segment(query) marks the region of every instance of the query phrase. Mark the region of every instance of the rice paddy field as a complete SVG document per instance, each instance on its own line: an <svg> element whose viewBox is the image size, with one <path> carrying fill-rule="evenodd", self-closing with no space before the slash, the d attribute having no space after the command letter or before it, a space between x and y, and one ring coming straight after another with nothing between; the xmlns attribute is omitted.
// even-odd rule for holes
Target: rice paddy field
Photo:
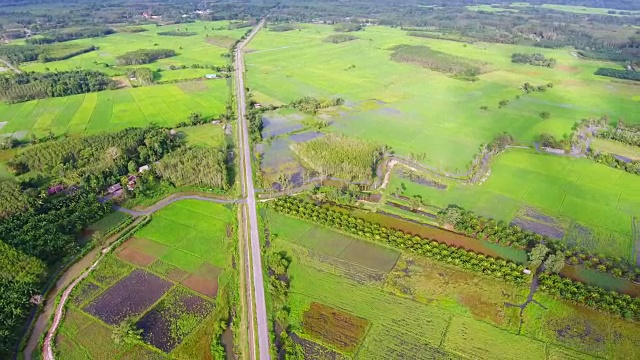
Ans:
<svg viewBox="0 0 640 360"><path fill-rule="evenodd" d="M79 68L104 72L117 78L126 87L116 90L37 100L14 104L0 103L0 136L13 136L21 139L31 133L41 137L51 131L56 134L71 133L91 133L120 130L127 127L154 124L162 126L173 126L187 119L192 112L198 112L207 117L216 117L224 113L230 90L230 82L224 79L202 80L206 75L217 71L205 68L195 69L190 65L217 66L226 66L229 59L222 56L227 54L231 45L245 33L246 29L227 30L228 21L221 21L165 26L144 26L147 31L134 33L121 32L103 37L70 41L67 46L84 47L94 45L100 49L64 60L44 63L36 62L19 64L22 71L65 71ZM170 49L177 51L177 56L159 60L139 67L147 67L156 72L156 85L131 88L126 76L128 70L137 66L116 66L114 58L130 51L155 48ZM194 36L162 36L157 33L176 31L195 32Z"/></svg>
<svg viewBox="0 0 640 360"><path fill-rule="evenodd" d="M555 359L630 358L634 356L639 338L637 325L550 298L539 292L534 296L545 308L533 303L526 307L521 321L518 308L504 306L506 302L518 304L524 302L528 292L528 285L516 286L426 259L410 255L268 210L263 214L271 235L273 251L284 251L293 259L288 274L291 281L289 300L291 326L297 332L293 337L311 358L316 354L329 354L328 358L381 359L483 358L492 359ZM348 251L358 244L358 252Z"/></svg>
<svg viewBox="0 0 640 360"><path fill-rule="evenodd" d="M231 263L236 213L230 208L212 203L184 200L169 206L155 214L152 221L136 233L105 258L91 275L74 289L62 324L56 339L56 350L59 357L67 359L144 358L190 358L196 352L201 359L212 359L210 349L213 338L211 330L218 321L214 309L234 284L235 278ZM142 330L142 342L129 345L117 345L112 338L113 328L126 319L133 319L137 328Z"/></svg>
<svg viewBox="0 0 640 360"><path fill-rule="evenodd" d="M631 123L640 123L640 99L636 83L599 77L593 74L598 67L615 67L615 64L578 58L572 49L548 49L485 43L466 43L409 36L405 31L381 26L368 26L362 31L352 33L357 39L336 44L322 41L335 32L331 26L301 24L299 31L277 32L264 30L252 41L246 57L248 83L256 100L275 104L286 103L304 96L323 98L340 96L345 100L345 104L324 114L323 119L331 124L322 132L337 132L387 145L398 155L419 154L422 162L433 170L464 174L479 147L504 131L512 135L523 145L532 145L541 133L549 133L559 138L571 132L572 125L583 118L607 116L613 121L621 119ZM406 196L421 195L425 202L440 209L454 203L484 216L518 224L531 224L538 229L546 230L576 246L630 260L635 260L631 220L640 215L640 183L635 176L588 160L539 154L532 150L511 149L493 160L491 175L482 185L461 185L451 181L444 181L446 189L409 181L394 174L385 193L393 192L403 184L407 186ZM483 71L476 81L466 81L410 63L392 61L396 45L427 46L433 50L478 65ZM278 139L266 144L261 159L265 169L277 169L281 159L287 159L288 168L297 168L284 132L299 130L303 121L286 114L274 114L266 123L265 133L278 135ZM554 68L511 63L511 54L540 52L558 61ZM594 148L632 158L636 156L636 149L597 139L593 143ZM527 209L553 218L552 224L541 223L522 216ZM525 93L520 89L525 82L535 85L554 84L542 92ZM509 99L509 104L499 109L500 99ZM539 115L546 110L552 115L546 120Z"/></svg>
<svg viewBox="0 0 640 360"><path fill-rule="evenodd" d="M616 65L581 59L573 55L571 48L554 50L521 46L481 43L473 44L408 36L405 31L381 26L367 26L364 31L351 33L359 39L336 44L322 41L334 33L332 26L301 24L299 31L278 32L266 30L260 32L250 44L246 56L248 85L257 101L267 104L287 103L305 96L323 98L339 96L345 99L345 106L329 119L333 124L327 129L389 145L397 154L426 153L425 162L442 170L463 172L482 143L487 142L506 130L521 142L532 143L542 131L558 136L571 132L571 125L584 118L606 115L615 120L621 118L629 122L640 122L640 100L636 86L628 82L611 80L593 74L598 67ZM423 45L437 51L481 64L485 71L475 82L460 80L416 65L391 61L394 45ZM554 69L511 63L511 54L516 52L527 53L539 52L558 61ZM546 91L526 94L520 89L526 81L536 86L553 83L554 87ZM498 109L498 102L503 99L510 100L509 106ZM538 114L547 110L552 116L543 120Z"/></svg>

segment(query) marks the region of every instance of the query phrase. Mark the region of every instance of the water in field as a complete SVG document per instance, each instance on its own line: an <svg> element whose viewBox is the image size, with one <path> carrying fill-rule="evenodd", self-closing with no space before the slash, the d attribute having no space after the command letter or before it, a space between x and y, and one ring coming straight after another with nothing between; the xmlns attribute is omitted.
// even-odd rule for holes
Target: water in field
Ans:
<svg viewBox="0 0 640 360"><path fill-rule="evenodd" d="M573 280L600 287L610 291L615 291L627 294L636 297L640 297L640 285L612 275L596 271L596 270L575 266L565 266L559 274Z"/></svg>

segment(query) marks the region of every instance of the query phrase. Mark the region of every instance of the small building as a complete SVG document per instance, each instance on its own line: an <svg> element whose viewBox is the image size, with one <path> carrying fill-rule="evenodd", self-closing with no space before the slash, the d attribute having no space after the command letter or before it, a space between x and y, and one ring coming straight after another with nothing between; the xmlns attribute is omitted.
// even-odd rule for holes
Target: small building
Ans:
<svg viewBox="0 0 640 360"><path fill-rule="evenodd" d="M107 191L109 194L113 194L117 192L122 190L122 185L118 183L113 185L109 187L108 187Z"/></svg>
<svg viewBox="0 0 640 360"><path fill-rule="evenodd" d="M135 189L137 178L135 175L129 175L127 179L128 179L127 188L129 191L133 191Z"/></svg>
<svg viewBox="0 0 640 360"><path fill-rule="evenodd" d="M254 106L254 108L258 109L262 107L263 106L259 103L255 103Z"/></svg>
<svg viewBox="0 0 640 360"><path fill-rule="evenodd" d="M207 74L206 73L205 78L210 79L217 79L218 77L218 75L216 74Z"/></svg>
<svg viewBox="0 0 640 360"><path fill-rule="evenodd" d="M525 268L523 271L524 274L529 275L531 274L531 270Z"/></svg>
<svg viewBox="0 0 640 360"><path fill-rule="evenodd" d="M143 173L150 170L150 166L148 165L143 165L145 166L141 166L138 170L138 173Z"/></svg>
<svg viewBox="0 0 640 360"><path fill-rule="evenodd" d="M49 188L47 192L49 196L55 195L56 194L64 190L64 186L60 184L54 186Z"/></svg>
<svg viewBox="0 0 640 360"><path fill-rule="evenodd" d="M211 122L211 124L216 125L221 124L221 121L219 120L215 120Z"/></svg>

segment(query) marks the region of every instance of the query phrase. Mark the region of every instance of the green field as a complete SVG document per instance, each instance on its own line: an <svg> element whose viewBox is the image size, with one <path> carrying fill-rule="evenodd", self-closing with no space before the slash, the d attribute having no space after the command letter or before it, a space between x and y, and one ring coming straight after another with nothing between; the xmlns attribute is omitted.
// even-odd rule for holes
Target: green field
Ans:
<svg viewBox="0 0 640 360"><path fill-rule="evenodd" d="M592 149L598 152L603 152L622 156L632 160L640 160L640 148L632 146L626 144L611 140L596 138L594 138L591 144Z"/></svg>
<svg viewBox="0 0 640 360"><path fill-rule="evenodd" d="M339 352L328 339L305 333L303 320L313 303L319 303L368 321L368 329L364 338L360 339L353 354L354 359L424 359L428 358L545 359L563 358L590 359L590 355L623 359L632 356L638 338L637 325L552 299L539 293L534 297L551 311L545 311L534 303L525 309L525 321L522 326L522 335L518 335L519 324L518 309L505 307L504 302L521 303L529 291L526 285L519 287L422 258L402 254L393 268L376 281L372 280L372 269L358 264L356 258L345 263L328 254L337 244L346 241L361 241L321 227L322 237L308 236L310 229L320 227L312 223L291 218L268 211L265 216L276 251L286 251L293 259L289 269L291 288L288 304L291 308L290 323L302 339ZM594 330L584 339L562 331L576 323L576 319L582 319L578 334L586 327ZM604 344L595 342L596 337L606 339ZM370 254L360 253L359 258L368 258ZM313 249L324 248L319 256ZM615 328L615 333L608 333L607 328ZM383 253L388 250L381 246L377 247Z"/></svg>
<svg viewBox="0 0 640 360"><path fill-rule="evenodd" d="M416 184L396 177L392 179L387 191L393 191L403 182L407 188L407 196L421 194L427 202L440 207L456 204L484 216L510 222L523 207L531 206L545 214L567 222L575 221L592 229L591 231L601 236L601 242L591 250L634 260L631 221L631 217L640 215L640 183L636 176L604 165L596 164L589 160L538 154L532 151L519 149L509 151L498 156L494 162L491 175L483 185L452 185L446 191Z"/></svg>
<svg viewBox="0 0 640 360"><path fill-rule="evenodd" d="M188 121L188 116L193 112L199 112L206 116L218 116L224 112L229 89L225 80L213 80L186 83L166 84L135 88L130 88L77 95L61 98L50 98L9 105L0 103L0 118L8 122L0 131L0 134L13 134L17 137L24 137L29 131L41 136L52 130L56 134L69 133L95 133L105 131L114 131L133 126L140 127L152 124L163 126L173 126L184 121Z"/></svg>
<svg viewBox="0 0 640 360"><path fill-rule="evenodd" d="M186 137L187 145L194 146L202 146L220 148L225 144L225 133L224 135L223 125L219 125L207 124L182 128L179 130L184 133Z"/></svg>
<svg viewBox="0 0 640 360"><path fill-rule="evenodd" d="M150 25L141 26L148 31L133 33L122 32L98 38L82 39L71 41L66 43L87 46L94 45L100 49L67 60L42 63L36 62L20 65L20 69L26 71L61 71L79 68L99 71L114 75L126 74L126 68L133 68L138 66L115 67L115 58L129 51L158 48L176 50L177 56L160 60L149 64L139 66L162 70L159 81L167 81L177 79L199 78L214 71L203 69L170 70L171 65L178 67L185 64L189 67L194 64L224 66L229 61L221 56L229 51L227 47L217 45L216 39L239 39L248 29L226 30L229 21L205 22L200 21L195 23L160 26ZM159 36L159 32L173 31L177 29L198 33L193 36ZM15 45L22 42L16 40ZM221 27L225 29L214 30ZM105 64L111 65L105 68Z"/></svg>
<svg viewBox="0 0 640 360"><path fill-rule="evenodd" d="M231 261L234 237L235 213L231 208L211 203L185 200L170 205L154 215L153 220L104 259L92 274L74 289L65 317L56 339L56 348L58 356L65 359L142 358L192 358L194 353L198 353L198 358L213 359L210 348L213 340L213 326L223 314L211 311L214 306L228 306L227 292L235 286L236 280ZM133 346L117 345L112 338L113 326L90 313L91 305L102 299L104 294L136 272L141 270L168 282L169 286L158 300L133 316L139 324L155 310L173 324L169 335L181 338L179 343L168 353L144 342L137 343ZM196 299L210 311L203 317L184 307L179 300L185 296ZM145 286L144 282L137 284L139 292ZM117 308L105 309L114 312Z"/></svg>
<svg viewBox="0 0 640 360"><path fill-rule="evenodd" d="M572 55L570 49L553 50L522 46L482 43L469 44L408 36L404 31L381 26L369 26L363 31L353 33L359 40L336 44L327 43L322 40L334 32L330 26L300 24L301 30L288 32L261 31L251 43L246 55L247 83L256 99L264 103L286 103L304 96L326 97L339 96L345 99L346 104L329 119L334 124L327 129L389 145L399 154L426 153L426 163L444 170L463 172L481 144L506 131L522 142L531 143L543 131L559 136L570 132L573 124L583 118L608 115L613 119L623 118L629 122L640 122L640 114L636 110L640 104L636 87L627 82L612 80L592 75L598 67L615 66L609 63L583 60ZM485 64L488 71L475 82L462 81L415 65L395 62L390 59L392 46L401 44L428 46L437 51ZM541 52L558 60L554 69L511 63L511 54L516 52L526 53ZM526 94L519 88L526 82L536 85L555 84L548 91ZM498 102L503 99L511 100L508 106L498 110ZM551 113L550 119L541 119L539 115L543 110ZM488 111L480 110L480 106L488 106Z"/></svg>

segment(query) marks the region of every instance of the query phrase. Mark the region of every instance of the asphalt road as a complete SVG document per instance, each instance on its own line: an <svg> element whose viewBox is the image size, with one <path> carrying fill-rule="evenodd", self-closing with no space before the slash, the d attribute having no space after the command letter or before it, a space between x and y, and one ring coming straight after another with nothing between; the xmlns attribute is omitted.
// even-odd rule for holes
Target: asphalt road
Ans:
<svg viewBox="0 0 640 360"><path fill-rule="evenodd" d="M255 28L247 38L236 47L235 56L235 68L237 93L238 119L240 138L240 144L241 164L243 168L244 176L241 176L242 187L246 196L246 206L248 217L248 232L244 234L249 236L251 251L251 262L254 290L254 299L257 323L259 359L264 360L270 359L269 336L264 291L264 281L262 267L260 243L256 208L255 191L253 181L251 154L247 121L245 112L246 108L245 94L243 49L251 40L264 24L264 19Z"/></svg>

